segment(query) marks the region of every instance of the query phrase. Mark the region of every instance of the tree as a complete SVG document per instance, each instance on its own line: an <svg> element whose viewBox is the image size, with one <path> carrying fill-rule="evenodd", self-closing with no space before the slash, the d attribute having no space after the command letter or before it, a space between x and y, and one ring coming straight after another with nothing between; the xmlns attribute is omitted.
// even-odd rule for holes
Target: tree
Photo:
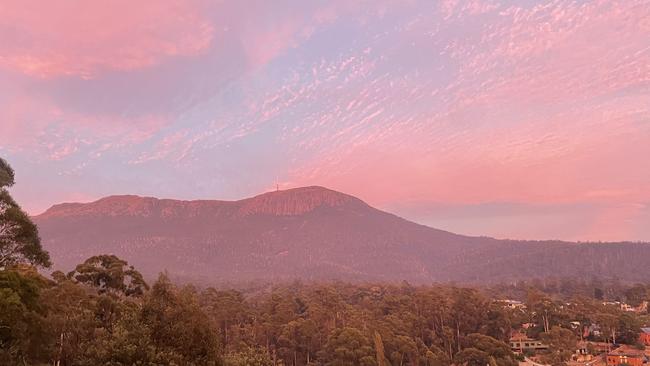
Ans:
<svg viewBox="0 0 650 366"><path fill-rule="evenodd" d="M527 295L527 306L535 322L539 324L542 324L544 332L549 332L552 326L557 324L559 321L560 313L557 304L550 299L547 295L535 289L531 289Z"/></svg>
<svg viewBox="0 0 650 366"><path fill-rule="evenodd" d="M176 289L165 275L161 274L146 297L142 310L142 318L144 323L150 331L152 343L157 350L161 351L170 352L178 357L172 363L183 365L214 365L219 363L219 345L217 337L211 326L208 317L200 309L195 291L191 288Z"/></svg>
<svg viewBox="0 0 650 366"><path fill-rule="evenodd" d="M375 331L374 336L374 340L376 353L377 363L378 366L386 366L386 360L384 347L383 342L381 336L379 332Z"/></svg>
<svg viewBox="0 0 650 366"><path fill-rule="evenodd" d="M492 359L488 353L472 347L463 350L455 355L454 360L455 365L471 366L496 366Z"/></svg>
<svg viewBox="0 0 650 366"><path fill-rule="evenodd" d="M41 320L46 311L40 300L40 292L46 284L43 278L34 271L5 270L0 272L0 359L10 364L23 364L41 360L43 345L41 337L43 333Z"/></svg>
<svg viewBox="0 0 650 366"><path fill-rule="evenodd" d="M249 347L242 351L226 355L224 362L226 366L273 366L273 361L267 351L262 348Z"/></svg>
<svg viewBox="0 0 650 366"><path fill-rule="evenodd" d="M85 343L83 351L76 358L74 364L81 366L110 365L136 365L169 364L183 358L172 351L157 349L151 339L151 331L142 320L138 309L130 308L124 312L115 325L112 332L99 331L92 341Z"/></svg>
<svg viewBox="0 0 650 366"><path fill-rule="evenodd" d="M468 334L478 332L481 326L485 322L486 314L485 308L488 308L488 302L484 297L475 290L466 288L453 289L451 296L452 303L451 307L453 323L456 341L457 350L461 351L461 342L463 337Z"/></svg>
<svg viewBox="0 0 650 366"><path fill-rule="evenodd" d="M48 351L55 364L69 365L74 363L88 344L94 340L94 331L101 326L95 315L96 301L94 297L89 296L88 291L70 280L65 280L43 291L41 301L47 311L47 315L44 320L44 327L48 340Z"/></svg>
<svg viewBox="0 0 650 366"><path fill-rule="evenodd" d="M648 300L648 293L646 287L642 284L636 284L625 291L625 296L628 304L637 308L643 301Z"/></svg>
<svg viewBox="0 0 650 366"><path fill-rule="evenodd" d="M628 313L622 313L618 318L618 325L617 329L618 339L619 342L632 345L637 343L641 326L640 327L639 320L632 315Z"/></svg>
<svg viewBox="0 0 650 366"><path fill-rule="evenodd" d="M0 158L0 187L8 187L12 186L15 182L14 180L15 176L14 172L10 165L4 159Z"/></svg>
<svg viewBox="0 0 650 366"><path fill-rule="evenodd" d="M317 333L317 326L312 320L308 319L299 318L284 325L278 338L278 352L285 361L286 364L297 365L305 365L310 363L313 356L313 351L316 347L314 343Z"/></svg>
<svg viewBox="0 0 650 366"><path fill-rule="evenodd" d="M594 288L594 298L597 300L603 300L604 298L604 293L602 289L600 288Z"/></svg>
<svg viewBox="0 0 650 366"><path fill-rule="evenodd" d="M486 313L486 317L484 324L481 328L481 333L502 341L508 341L512 327L512 323L511 314L507 313L506 310L494 303L491 303Z"/></svg>
<svg viewBox="0 0 650 366"><path fill-rule="evenodd" d="M371 342L360 330L353 328L347 327L334 330L328 339L325 349L321 351L320 358L326 366L376 366L376 353L371 346Z"/></svg>
<svg viewBox="0 0 650 366"><path fill-rule="evenodd" d="M569 360L576 348L577 340L575 334L571 331L554 325L549 332L541 333L540 339L549 346L549 353L543 358L546 363L555 365L557 364L561 364Z"/></svg>
<svg viewBox="0 0 650 366"><path fill-rule="evenodd" d="M418 348L416 342L412 338L402 335L398 335L392 340L393 350L391 353L391 359L394 364L401 366L405 364L417 364L419 360Z"/></svg>
<svg viewBox="0 0 650 366"><path fill-rule="evenodd" d="M81 264L77 265L76 269L68 274L68 278L73 278L77 281L91 286L97 288L100 294L112 293L112 294L128 296L140 296L144 294L144 291L149 289L141 274L125 261L113 255L100 255L91 257Z"/></svg>
<svg viewBox="0 0 650 366"><path fill-rule="evenodd" d="M13 199L6 188L14 185L14 173L10 166L4 159L0 158L0 270L21 263L28 263L35 266L50 267L51 265L49 254L42 248L36 225L32 222L30 218Z"/></svg>
<svg viewBox="0 0 650 366"><path fill-rule="evenodd" d="M476 333L466 336L465 343L469 347L465 349L475 349L483 352L491 356L490 363L499 366L517 366L518 362L516 361L515 356L508 344L486 335Z"/></svg>
<svg viewBox="0 0 650 366"><path fill-rule="evenodd" d="M449 358L445 351L433 345L428 351L426 351L422 365L429 366L446 366L450 364Z"/></svg>
<svg viewBox="0 0 650 366"><path fill-rule="evenodd" d="M200 303L202 308L206 313L214 322L220 335L220 340L225 347L228 347L231 342L237 345L238 341L236 331L240 330L250 315L250 311L241 292L233 290L227 290L219 291L213 288L208 288L200 294Z"/></svg>
<svg viewBox="0 0 650 366"><path fill-rule="evenodd" d="M599 313L594 315L595 322L599 325L605 339L606 340L611 340L612 343L617 343L617 339L618 319L616 315L608 313Z"/></svg>

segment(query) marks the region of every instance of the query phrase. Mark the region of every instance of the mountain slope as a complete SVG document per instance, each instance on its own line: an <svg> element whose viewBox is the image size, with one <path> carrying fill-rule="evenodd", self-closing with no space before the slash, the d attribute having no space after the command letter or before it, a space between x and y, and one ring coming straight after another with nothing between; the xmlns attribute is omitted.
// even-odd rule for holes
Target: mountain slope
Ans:
<svg viewBox="0 0 650 366"><path fill-rule="evenodd" d="M650 257L650 245L625 243L619 244L577 244L557 242L526 242L462 236L416 224L373 208L357 198L320 187L307 187L267 193L239 201L190 201L164 200L134 196L111 196L89 204L58 204L35 218L46 248L51 254L57 268L69 270L89 256L101 253L112 253L126 259L149 277L167 269L173 276L211 282L261 279L274 280L300 279L311 280L333 279L360 280L456 281L479 282L558 275L589 278L594 276L617 277L630 281L650 278L650 272L632 270Z"/></svg>

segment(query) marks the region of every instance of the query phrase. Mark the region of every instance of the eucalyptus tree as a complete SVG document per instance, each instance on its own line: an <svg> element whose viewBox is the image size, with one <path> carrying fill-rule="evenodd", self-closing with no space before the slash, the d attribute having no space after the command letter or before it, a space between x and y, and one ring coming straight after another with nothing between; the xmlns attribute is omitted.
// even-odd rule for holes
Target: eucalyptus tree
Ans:
<svg viewBox="0 0 650 366"><path fill-rule="evenodd" d="M18 264L30 264L34 266L47 267L51 266L49 254L42 247L37 227L12 197L7 189L15 184L15 175L13 169L4 159L0 158L0 270L5 269Z"/></svg>

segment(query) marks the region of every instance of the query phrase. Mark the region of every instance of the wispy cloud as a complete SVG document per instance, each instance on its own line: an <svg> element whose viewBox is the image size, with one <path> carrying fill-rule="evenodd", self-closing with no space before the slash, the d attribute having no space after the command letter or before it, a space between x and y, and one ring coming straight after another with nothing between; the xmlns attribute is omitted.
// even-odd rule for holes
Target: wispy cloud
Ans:
<svg viewBox="0 0 650 366"><path fill-rule="evenodd" d="M349 2L199 2L85 3L77 7L48 5L39 12L31 2L11 2L0 10L0 83L8 86L0 90L0 152L10 153L33 174L57 174L60 186L78 184L77 191L96 196L117 191L189 197L235 198L259 192L279 179L285 186L319 184L356 194L374 204L390 207L397 202L430 202L471 207L493 202L521 205L534 217L545 204L567 212L564 221L576 224L575 232L562 227L561 220L547 220L542 231L552 233L554 228L566 238L650 238L650 233L637 228L648 213L637 205L650 201L650 172L643 157L650 156L650 7L647 1L478 0ZM495 220L493 234L538 236L541 231L521 224L522 232L509 231L510 222ZM444 221L454 230L479 226L466 220ZM58 200L55 191L31 205L40 207ZM105 185L98 184L107 169L115 173ZM595 215L570 207L597 207Z"/></svg>

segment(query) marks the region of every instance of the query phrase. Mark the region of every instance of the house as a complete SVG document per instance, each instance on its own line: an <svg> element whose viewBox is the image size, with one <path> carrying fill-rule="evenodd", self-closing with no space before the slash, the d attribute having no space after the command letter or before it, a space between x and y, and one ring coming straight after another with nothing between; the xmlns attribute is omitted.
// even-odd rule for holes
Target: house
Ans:
<svg viewBox="0 0 650 366"><path fill-rule="evenodd" d="M587 337L591 336L595 337L599 337L601 334L600 326L597 324L592 324L588 326L590 327L586 327L583 332L583 337Z"/></svg>
<svg viewBox="0 0 650 366"><path fill-rule="evenodd" d="M618 366L622 365L629 366L643 366L647 361L645 354L643 351L633 347L624 345L607 354L607 366Z"/></svg>
<svg viewBox="0 0 650 366"><path fill-rule="evenodd" d="M589 342L588 345L591 349L592 348L594 353L599 354L603 353L607 353L611 350L613 345L609 343L605 342Z"/></svg>
<svg viewBox="0 0 650 366"><path fill-rule="evenodd" d="M592 360L593 356L589 353L588 344L588 343L584 341L579 341L576 346L576 350L573 356L572 355L572 360L578 362L587 362Z"/></svg>
<svg viewBox="0 0 650 366"><path fill-rule="evenodd" d="M586 355L589 353L588 350L588 343L584 341L581 341L577 343L576 348L576 354L579 355Z"/></svg>
<svg viewBox="0 0 650 366"><path fill-rule="evenodd" d="M621 303L620 305L620 309L627 312L632 312L636 311L636 308L630 305L625 303Z"/></svg>
<svg viewBox="0 0 650 366"><path fill-rule="evenodd" d="M501 304L504 308L508 308L514 310L522 310L520 311L526 310L526 306L523 302L515 300L506 299L504 300L497 300L497 302Z"/></svg>
<svg viewBox="0 0 650 366"><path fill-rule="evenodd" d="M645 328L641 328L640 341L640 343L644 344L646 346L650 346L650 327L643 327Z"/></svg>
<svg viewBox="0 0 650 366"><path fill-rule="evenodd" d="M526 351L533 351L544 350L548 349L548 345L543 344L541 341L534 339L530 338L526 335L522 333L517 333L510 338L510 343L511 349L515 352L522 353Z"/></svg>

